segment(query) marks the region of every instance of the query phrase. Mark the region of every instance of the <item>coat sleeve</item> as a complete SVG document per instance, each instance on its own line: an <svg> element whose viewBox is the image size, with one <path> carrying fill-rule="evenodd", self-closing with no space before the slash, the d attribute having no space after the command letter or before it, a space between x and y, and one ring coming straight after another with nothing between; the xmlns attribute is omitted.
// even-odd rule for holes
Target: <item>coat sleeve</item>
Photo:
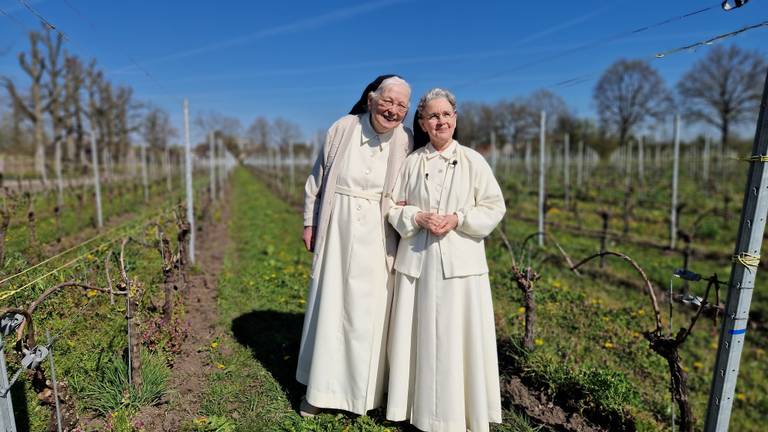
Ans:
<svg viewBox="0 0 768 432"><path fill-rule="evenodd" d="M407 204L408 197L406 192L409 178L409 173L408 164L406 163L395 183L393 192L390 198L392 200L391 207L387 215L389 222L400 235L404 239L412 236L422 229L420 226L415 223L415 216L421 209L416 206ZM406 202L405 206L397 203Z"/></svg>
<svg viewBox="0 0 768 432"><path fill-rule="evenodd" d="M473 184L474 204L456 211L459 221L456 230L470 236L483 238L489 235L502 219L506 211L503 195L500 187L487 163L482 159L472 179Z"/></svg>
<svg viewBox="0 0 768 432"><path fill-rule="evenodd" d="M320 194L325 172L326 153L330 143L333 138L334 127L327 132L325 143L322 150L318 154L312 170L305 183L304 192L304 226L315 226L319 217L321 200Z"/></svg>

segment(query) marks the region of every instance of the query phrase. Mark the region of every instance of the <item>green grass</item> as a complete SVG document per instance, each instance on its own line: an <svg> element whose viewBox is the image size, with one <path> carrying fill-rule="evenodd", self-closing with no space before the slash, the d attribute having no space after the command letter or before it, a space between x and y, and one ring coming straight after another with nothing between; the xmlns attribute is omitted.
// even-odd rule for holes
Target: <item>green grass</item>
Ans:
<svg viewBox="0 0 768 432"><path fill-rule="evenodd" d="M121 358L111 358L104 367L98 371L96 379L85 380L83 375L72 380L72 388L79 396L84 406L105 416L117 411L136 412L141 407L155 404L167 392L167 381L171 371L164 357L157 353L142 352L142 367L141 371L142 385L139 390L129 384L127 362Z"/></svg>
<svg viewBox="0 0 768 432"><path fill-rule="evenodd" d="M355 416L338 413L323 414L312 419L303 419L295 412L305 389L294 379L311 259L300 240L301 216L284 199L276 197L267 186L259 182L246 169L238 169L233 176L230 229L233 242L225 258L225 266L219 281L219 306L221 325L230 330L229 335L209 350L212 367L200 412L200 419L227 419L236 431L258 431L262 430L375 432L412 430L409 426L384 421L382 409L373 411L370 416ZM504 415L510 422L493 430L508 432L536 430L524 416L508 412ZM194 424L188 424L188 430L205 430Z"/></svg>
<svg viewBox="0 0 768 432"><path fill-rule="evenodd" d="M145 384L141 392L129 391L126 387L124 352L127 346L125 298L117 295L112 305L107 294L75 288L66 288L54 294L38 307L33 316L39 344L45 342L45 329L56 338L54 349L58 382L69 384L69 392L81 417L100 416L116 430L131 430L130 419L140 407L156 403L166 390L166 382L169 372L170 347L173 343L163 334L163 344L145 350L142 372ZM74 280L105 289L108 285L104 260L109 255L118 256L120 248L119 241L107 243L108 239L120 239L127 234L146 242L152 242L156 233L145 224L152 221L162 225L167 236L175 240L176 230L172 215L166 211L160 212L136 211L128 229L115 233L67 256L43 266L25 276L23 281L15 280L3 290L17 288L34 277L48 274L39 281L3 301L3 306L25 307L46 289L60 282ZM126 246L126 271L131 279L143 292L138 311L134 311L141 332L149 331L146 325L155 321L161 312L157 306L162 304L162 289L161 261L157 251L131 243ZM23 375L19 385L13 388L17 424L20 430L47 430L51 409L39 404L35 393ZM6 351L12 371L18 363L17 358L9 353L14 341L9 336L6 340ZM112 261L110 272L113 287L120 279L117 263ZM56 271L51 270L82 253L83 259ZM46 376L51 377L47 358L43 365ZM177 317L184 313L180 308L175 311ZM141 339L142 333L133 336Z"/></svg>
<svg viewBox="0 0 768 432"><path fill-rule="evenodd" d="M543 276L536 286L537 313L536 344L533 352L515 359L515 367L530 383L551 395L578 395L574 402L578 408L628 413L639 431L669 430L671 400L666 362L650 350L641 332L653 329L652 312L647 294L630 287L617 284L607 277L575 276L558 258L539 264L545 254L557 255L550 241L543 251L536 252L535 241L530 241L536 268ZM697 212L722 206L723 193L731 196L731 219L726 226L720 216L706 218L699 229L695 247L720 254L715 258L692 257L691 269L707 277L716 271L721 280L727 280L746 171L746 165L732 165L726 175L713 173L713 186L706 187L687 170L681 176L680 201L689 203L682 216L682 228L690 227ZM762 330L749 330L747 335L731 422L731 430L760 431L768 418L768 380L763 366L768 348ZM509 275L510 260L497 235L492 234L486 244L493 288L498 337L519 341L523 333L522 296ZM681 351L682 362L688 373L694 415L700 429L703 424L719 332L710 319L702 318ZM647 184L636 192L635 212L639 217L630 224L630 235L664 243L669 235L667 224L671 176L666 168L646 169ZM624 194L623 175L603 168L596 170L588 180L578 200L584 227L599 230L600 222L595 210L606 207L614 214L610 229L621 231L621 204ZM508 208L504 228L511 241L518 242L537 230L535 222L520 221L519 217L535 218L537 201L535 193L536 181L526 181L524 170L519 165L503 178ZM682 264L680 251L670 252L624 241L620 238L609 241L608 249L626 253L643 267L659 291L668 291L672 272ZM548 227L575 261L599 251L599 240ZM563 206L561 177L551 169L548 178L550 212L547 220L575 226L575 216ZM634 270L617 258L607 258L606 274L637 281ZM756 289L752 302L752 315L768 316L768 294ZM678 305L673 305L674 330L689 323L693 312ZM756 286L764 286L768 278L768 272L758 271ZM667 327L668 304L660 302L665 331ZM689 286L694 294L703 295L704 285L700 283ZM300 203L301 187L287 202ZM674 280L674 292L679 293L682 288L679 280ZM597 262L593 261L585 268L597 269ZM724 288L720 294L723 302L726 293ZM575 169L570 177L574 183Z"/></svg>

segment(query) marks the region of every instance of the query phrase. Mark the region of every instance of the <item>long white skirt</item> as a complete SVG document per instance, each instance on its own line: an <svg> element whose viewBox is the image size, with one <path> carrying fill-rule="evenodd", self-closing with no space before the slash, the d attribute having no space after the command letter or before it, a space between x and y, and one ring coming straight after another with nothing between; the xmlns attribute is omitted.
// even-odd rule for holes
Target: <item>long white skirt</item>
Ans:
<svg viewBox="0 0 768 432"><path fill-rule="evenodd" d="M378 202L337 194L326 239L319 277L311 280L303 329L296 377L299 382L307 385L306 397L309 403L319 407L340 409L360 414L381 405L386 387L386 336L393 281L386 267L382 221Z"/></svg>
<svg viewBox="0 0 768 432"><path fill-rule="evenodd" d="M488 274L456 278L444 279L439 247L436 242L429 245L420 279L412 278L397 272L388 346L390 368L389 391L387 406L387 418L396 421L410 419L411 424L426 432L463 432L468 429L474 432L488 431L490 422L501 423L500 390L493 310Z"/></svg>

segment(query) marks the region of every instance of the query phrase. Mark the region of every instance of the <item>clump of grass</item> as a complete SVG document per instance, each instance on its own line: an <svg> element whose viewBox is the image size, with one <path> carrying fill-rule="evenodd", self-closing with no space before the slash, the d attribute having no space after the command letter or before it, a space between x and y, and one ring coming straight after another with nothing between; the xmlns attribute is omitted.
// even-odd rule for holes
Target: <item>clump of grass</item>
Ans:
<svg viewBox="0 0 768 432"><path fill-rule="evenodd" d="M167 390L167 382L170 371L162 356L142 351L142 368L141 372L143 383L140 389L135 389L128 384L127 362L121 358L113 358L100 372L97 380L89 379L85 381L85 377L75 377L72 381L73 390L77 393L84 406L105 416L115 412L135 412L141 407L157 403Z"/></svg>
<svg viewBox="0 0 768 432"><path fill-rule="evenodd" d="M342 414L333 415L327 414L323 414L314 417L306 418L302 418L295 416L290 418L281 425L279 430L286 432L333 432L337 431L362 432L392 432L394 429L378 424L372 419L366 416L362 416L350 419Z"/></svg>

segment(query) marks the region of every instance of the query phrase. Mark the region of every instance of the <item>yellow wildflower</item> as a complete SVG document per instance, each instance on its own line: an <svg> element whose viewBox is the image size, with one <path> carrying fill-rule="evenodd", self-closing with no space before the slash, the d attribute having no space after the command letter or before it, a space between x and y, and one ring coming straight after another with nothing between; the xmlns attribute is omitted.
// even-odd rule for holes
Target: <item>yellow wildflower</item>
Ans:
<svg viewBox="0 0 768 432"><path fill-rule="evenodd" d="M217 341L213 341L210 345L213 349L217 348L219 344Z"/></svg>
<svg viewBox="0 0 768 432"><path fill-rule="evenodd" d="M693 367L696 369L700 369L704 366L702 362L697 361L693 363Z"/></svg>
<svg viewBox="0 0 768 432"><path fill-rule="evenodd" d="M610 342L606 341L603 345L606 349L610 349L614 348L614 344Z"/></svg>
<svg viewBox="0 0 768 432"><path fill-rule="evenodd" d="M537 346L542 346L544 343L543 339L539 338L537 338L534 340L534 344Z"/></svg>
<svg viewBox="0 0 768 432"><path fill-rule="evenodd" d="M98 292L96 290L90 289L86 291L86 296L90 298L96 296Z"/></svg>
<svg viewBox="0 0 768 432"><path fill-rule="evenodd" d="M746 396L745 393L738 393L737 392L736 397L739 401L744 401L746 400Z"/></svg>
<svg viewBox="0 0 768 432"><path fill-rule="evenodd" d="M525 307L522 306L517 309L517 313L520 314L525 312Z"/></svg>
<svg viewBox="0 0 768 432"><path fill-rule="evenodd" d="M218 363L214 366L217 366L215 367L222 370L225 369L225 365L221 363Z"/></svg>

